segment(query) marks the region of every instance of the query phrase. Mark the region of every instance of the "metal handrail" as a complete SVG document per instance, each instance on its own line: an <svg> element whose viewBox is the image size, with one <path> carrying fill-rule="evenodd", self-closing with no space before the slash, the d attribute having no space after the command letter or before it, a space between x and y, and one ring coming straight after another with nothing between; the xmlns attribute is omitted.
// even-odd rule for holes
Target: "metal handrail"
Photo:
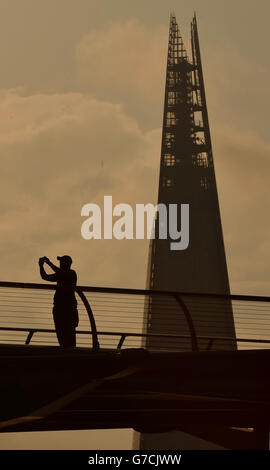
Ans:
<svg viewBox="0 0 270 470"><path fill-rule="evenodd" d="M224 299L253 301L270 302L270 296L260 296L248 295L228 294L204 293L184 292L157 290L123 288L99 287L95 286L77 286L77 288L84 292L108 293L121 294L141 295L166 296L181 296L195 297L193 298L200 297L207 298L207 297ZM28 283L8 281L0 281L0 288L3 287L19 288L36 289L55 290L56 286L51 284L37 283Z"/></svg>
<svg viewBox="0 0 270 470"><path fill-rule="evenodd" d="M91 329L92 341L92 346L93 350L99 350L99 345L96 326L95 319L91 308L89 303L80 286L76 286L75 291L81 299L84 305L87 312L90 324ZM24 288L31 289L36 289L55 290L57 285L45 284L24 283L18 282L10 282L0 281L0 287ZM25 344L29 344L33 336L36 331L46 331L48 330L31 329L26 330L30 331ZM54 329L50 331L55 331Z"/></svg>
<svg viewBox="0 0 270 470"><path fill-rule="evenodd" d="M148 337L157 338L186 339L190 339L190 336L186 335L167 334L149 333L139 333L107 331L97 331L97 335L106 336L121 336L116 349L120 350L124 342L127 337ZM203 340L212 342L217 341L227 341L229 342L233 340L237 342L249 343L266 344L270 344L270 340L262 339L239 338L225 337L198 336L197 340ZM0 327L0 331L11 331L28 332L28 335L25 344L29 344L35 332L36 333L42 332L45 333L55 333L54 329L35 328L31 328L9 327ZM77 330L75 334L92 334L92 331L82 330ZM210 350L209 345L205 350Z"/></svg>
<svg viewBox="0 0 270 470"><path fill-rule="evenodd" d="M102 335L121 336L117 348L121 349L126 337L159 337L180 339L189 338L191 341L193 351L198 351L198 340L209 340L207 350L211 349L214 342L218 340L257 343L270 343L270 340L259 340L230 337L202 337L197 336L192 317L186 304L182 297L199 298L224 299L257 302L270 302L270 296L256 296L238 295L224 294L202 293L179 292L169 291L135 289L87 286L77 286L76 291L85 306L88 316L91 330L87 332L83 331L77 331L77 333L84 334L91 334L93 349L97 350L99 348L98 335ZM105 293L129 295L158 296L163 296L173 298L178 302L185 316L190 332L190 336L182 335L174 335L147 333L101 332L97 332L94 316L92 310L86 297L85 292ZM19 282L0 281L0 287L45 290L55 290L57 286L50 284L27 283ZM27 331L28 335L25 344L30 344L32 338L35 332L55 332L53 330L30 328L21 328L0 327L0 330L21 331Z"/></svg>

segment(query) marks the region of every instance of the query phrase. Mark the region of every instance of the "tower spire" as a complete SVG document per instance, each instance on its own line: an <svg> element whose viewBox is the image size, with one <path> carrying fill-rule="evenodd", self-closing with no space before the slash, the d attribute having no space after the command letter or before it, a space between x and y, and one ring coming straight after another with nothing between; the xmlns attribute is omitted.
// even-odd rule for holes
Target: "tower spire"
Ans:
<svg viewBox="0 0 270 470"><path fill-rule="evenodd" d="M181 204L189 204L189 245L185 250L172 251L170 247L171 239L159 239L158 229L150 249L148 273L148 289L201 294L230 294L230 290L224 245L213 159L209 124L196 20L194 15L191 27L192 60L189 61L175 16L171 15L170 24L162 138L158 201L159 204L178 204L177 220L181 221ZM197 308L190 304L190 310L198 336L235 337L233 316L230 301L225 299L221 308L215 311L211 301L206 307L211 321L206 331L203 315L199 315ZM154 297L146 313L147 332L159 334L169 329L166 318L160 318ZM170 334L176 331L182 334L185 329L185 320L176 313ZM218 342L216 348L236 348L233 338L231 343ZM157 346L150 337L147 341L147 347L168 347L160 341ZM204 340L198 346L205 348Z"/></svg>
<svg viewBox="0 0 270 470"><path fill-rule="evenodd" d="M171 12L170 21L169 43L168 48L168 63L171 65L176 64L183 60L187 60L187 52L177 23L175 15Z"/></svg>

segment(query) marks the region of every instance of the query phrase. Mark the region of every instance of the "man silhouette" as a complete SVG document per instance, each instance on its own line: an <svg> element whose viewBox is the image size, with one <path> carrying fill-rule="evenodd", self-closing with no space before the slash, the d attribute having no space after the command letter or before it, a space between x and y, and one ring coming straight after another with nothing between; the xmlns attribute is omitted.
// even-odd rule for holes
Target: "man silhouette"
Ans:
<svg viewBox="0 0 270 470"><path fill-rule="evenodd" d="M61 347L76 347L76 336L75 329L78 325L78 318L77 303L75 293L77 278L76 272L71 269L72 260L70 256L65 255L56 257L60 262L60 267L56 266L45 256L39 259L40 273L42 279L52 282L57 282L57 285L54 297L53 315L58 341ZM45 263L55 272L52 274L47 274L44 268Z"/></svg>

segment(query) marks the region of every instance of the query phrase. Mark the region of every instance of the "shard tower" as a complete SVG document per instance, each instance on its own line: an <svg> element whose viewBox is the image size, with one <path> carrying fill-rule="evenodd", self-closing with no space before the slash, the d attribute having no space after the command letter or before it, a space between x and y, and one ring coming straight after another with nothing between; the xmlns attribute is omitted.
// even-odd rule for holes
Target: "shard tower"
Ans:
<svg viewBox="0 0 270 470"><path fill-rule="evenodd" d="M191 22L191 58L189 58L174 15L171 15L168 50L162 136L158 204L177 204L179 209L181 204L189 204L189 244L187 249L178 251L171 250L171 239L159 239L157 234L150 244L147 289L185 293L184 300L193 322L199 351L210 349L236 349L234 321L231 302L229 298L208 297L204 294L214 294L229 295L230 291L224 245L213 157L200 51L196 15ZM161 309L159 300L154 295L149 298L145 311L145 329L146 333L189 335L190 330L185 317L179 310L179 304ZM141 434L140 449L167 448L181 448L183 433L175 433L170 445L166 445L166 438L160 448L158 442L163 438ZM145 346L149 349L175 349L175 344L168 340L148 336ZM192 342L188 339L177 346L184 351L192 350ZM222 341L224 337L233 339L230 341ZM181 210L177 220L181 222Z"/></svg>

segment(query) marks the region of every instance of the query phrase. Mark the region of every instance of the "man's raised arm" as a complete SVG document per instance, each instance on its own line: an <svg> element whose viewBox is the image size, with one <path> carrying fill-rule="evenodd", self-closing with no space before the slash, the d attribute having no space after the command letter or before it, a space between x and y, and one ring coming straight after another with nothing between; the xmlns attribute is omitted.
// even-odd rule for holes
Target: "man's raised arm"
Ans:
<svg viewBox="0 0 270 470"><path fill-rule="evenodd" d="M60 268L52 263L49 259L50 258L44 257L44 261L47 265L51 267L51 268L55 273L59 272Z"/></svg>
<svg viewBox="0 0 270 470"><path fill-rule="evenodd" d="M50 267L54 266L51 262L49 265L48 260L49 262L48 258L44 257L39 259L40 274L42 279L45 280L53 282L55 282L57 281L57 277L56 273L52 274L47 274L44 268L44 263L46 262ZM55 266L55 268L60 269Z"/></svg>

